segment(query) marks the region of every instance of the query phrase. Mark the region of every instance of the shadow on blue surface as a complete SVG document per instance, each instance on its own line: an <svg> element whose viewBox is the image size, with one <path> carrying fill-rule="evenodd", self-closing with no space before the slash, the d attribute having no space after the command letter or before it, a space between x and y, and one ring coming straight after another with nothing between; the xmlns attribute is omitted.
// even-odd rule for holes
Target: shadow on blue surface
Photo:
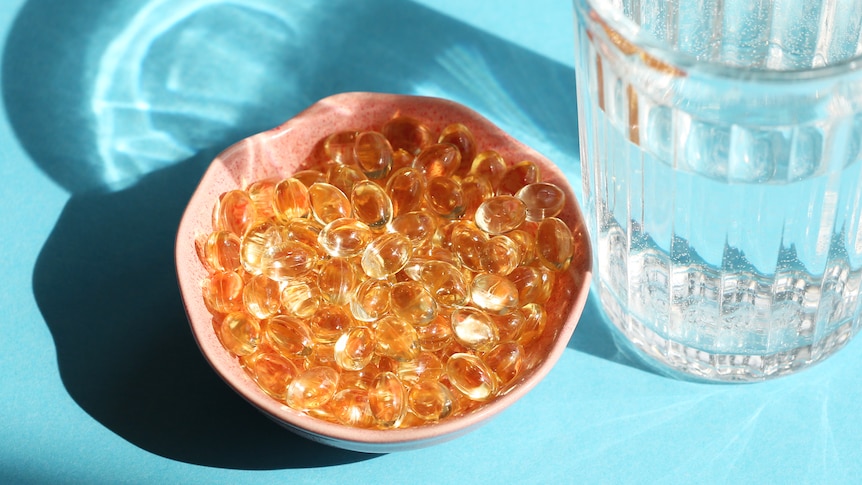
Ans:
<svg viewBox="0 0 862 485"><path fill-rule="evenodd" d="M73 194L38 258L33 277L34 294L56 344L60 374L71 397L98 422L138 447L172 459L209 466L249 469L327 466L367 459L369 455L336 450L301 439L275 426L221 383L201 356L188 329L174 275L173 238L185 204L209 161L223 148L244 136L275 126L318 99L337 92L362 90L438 95L466 103L508 129L561 153L578 152L572 70L429 10L401 0L316 2L175 0L141 0L109 4L99 1L31 0L20 13L9 37L3 59L3 95L14 130L36 165ZM614 344L593 313L569 347L615 360Z"/></svg>

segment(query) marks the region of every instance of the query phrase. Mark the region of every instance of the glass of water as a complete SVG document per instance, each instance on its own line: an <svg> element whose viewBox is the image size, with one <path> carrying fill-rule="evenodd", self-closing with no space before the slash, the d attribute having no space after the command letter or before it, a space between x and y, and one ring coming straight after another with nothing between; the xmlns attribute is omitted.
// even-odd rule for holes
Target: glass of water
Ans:
<svg viewBox="0 0 862 485"><path fill-rule="evenodd" d="M576 0L576 65L584 202L594 247L595 288L608 318L631 345L672 374L724 381L756 381L793 372L819 362L844 346L859 329L862 276L862 47L862 0L670 0L646 2L635 0Z"/></svg>

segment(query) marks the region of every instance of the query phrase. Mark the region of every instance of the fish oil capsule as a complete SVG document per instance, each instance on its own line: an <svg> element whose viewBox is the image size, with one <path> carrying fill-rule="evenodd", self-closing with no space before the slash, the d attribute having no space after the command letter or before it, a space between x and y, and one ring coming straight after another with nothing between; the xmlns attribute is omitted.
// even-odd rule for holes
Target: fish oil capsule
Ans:
<svg viewBox="0 0 862 485"><path fill-rule="evenodd" d="M459 391L471 400L478 401L484 401L494 397L497 391L498 379L490 368L477 356L466 353L456 353L449 357L446 363L446 374L451 384Z"/></svg>
<svg viewBox="0 0 862 485"><path fill-rule="evenodd" d="M454 310L451 315L451 324L454 336L456 340L468 349L483 352L488 351L497 344L499 340L499 336L497 328L490 316L483 312L471 307L461 307Z"/></svg>
<svg viewBox="0 0 862 485"><path fill-rule="evenodd" d="M523 161L507 168L497 187L497 195L514 195L521 189L526 186L535 183L540 182L540 171L537 165L531 161Z"/></svg>
<svg viewBox="0 0 862 485"><path fill-rule="evenodd" d="M348 388L344 388L337 392L329 402L328 406L332 414L339 423L352 427L365 428L370 428L376 423L369 404L368 392L364 389Z"/></svg>
<svg viewBox="0 0 862 485"><path fill-rule="evenodd" d="M414 248L412 253L411 260L408 264L416 264L423 261L441 261L451 264L457 268L460 268L460 262L455 254L451 250L440 247L433 244L424 244Z"/></svg>
<svg viewBox="0 0 862 485"><path fill-rule="evenodd" d="M327 159L343 165L347 165L355 163L354 154L354 146L359 133L356 131L341 131L330 134L324 139L323 148L324 155Z"/></svg>
<svg viewBox="0 0 862 485"><path fill-rule="evenodd" d="M553 272L543 267L521 266L508 275L509 280L518 288L520 305L525 305L529 303L546 303L552 293L555 277Z"/></svg>
<svg viewBox="0 0 862 485"><path fill-rule="evenodd" d="M394 218L389 224L388 229L393 232L397 232L406 236L414 248L422 245L430 241L436 232L438 226L436 217L426 211L421 210L404 213Z"/></svg>
<svg viewBox="0 0 862 485"><path fill-rule="evenodd" d="M486 200L477 208L474 219L477 226L484 231L493 235L502 234L518 228L526 219L526 207L520 199L510 195L499 195Z"/></svg>
<svg viewBox="0 0 862 485"><path fill-rule="evenodd" d="M308 169L302 170L293 173L292 178L298 180L308 188L315 183L326 183L327 179L326 174L319 170L313 169Z"/></svg>
<svg viewBox="0 0 862 485"><path fill-rule="evenodd" d="M480 205L487 199L494 195L494 190L490 182L487 178L471 174L464 177L461 181L461 187L463 195L465 208L463 217L472 219Z"/></svg>
<svg viewBox="0 0 862 485"><path fill-rule="evenodd" d="M333 185L326 183L315 183L310 186L308 190L311 212L314 218L322 224L326 224L340 218L345 218L350 216L351 212L351 207L350 202L345 193Z"/></svg>
<svg viewBox="0 0 862 485"><path fill-rule="evenodd" d="M359 277L355 268L355 265L343 258L332 258L321 262L317 270L317 285L321 295L329 304L342 305L348 303L355 287L358 283Z"/></svg>
<svg viewBox="0 0 862 485"><path fill-rule="evenodd" d="M314 346L312 331L304 322L296 318L285 315L278 315L265 321L263 328L264 334L267 341L284 356L291 359L306 357L312 353Z"/></svg>
<svg viewBox="0 0 862 485"><path fill-rule="evenodd" d="M321 305L315 313L308 321L315 342L319 343L330 344L334 343L342 334L354 325L354 321L351 316L344 307L335 305Z"/></svg>
<svg viewBox="0 0 862 485"><path fill-rule="evenodd" d="M253 201L245 191L241 190L231 190L222 195L215 209L213 219L213 228L217 230L225 230L233 233L239 236L243 235L256 219L255 209Z"/></svg>
<svg viewBox="0 0 862 485"><path fill-rule="evenodd" d="M488 273L482 273L475 276L471 286L471 301L479 308L493 314L507 314L519 307L518 292L517 287L505 277Z"/></svg>
<svg viewBox="0 0 862 485"><path fill-rule="evenodd" d="M204 248L204 255L205 263L212 271L237 271L241 266L240 252L241 240L237 235L229 231L217 231L210 234L205 243Z"/></svg>
<svg viewBox="0 0 862 485"><path fill-rule="evenodd" d="M243 269L251 274L263 274L263 266L264 254L271 245L273 241L281 240L283 235L280 228L270 220L258 222L252 225L241 240L240 249L240 259Z"/></svg>
<svg viewBox="0 0 862 485"><path fill-rule="evenodd" d="M525 317L519 308L507 314L501 315L489 315L494 322L498 330L500 341L509 341L518 339L522 332L525 324Z"/></svg>
<svg viewBox="0 0 862 485"><path fill-rule="evenodd" d="M381 319L376 323L375 330L375 336L377 343L377 353L383 356L389 357L397 361L406 361L414 359L418 354L420 350L416 331L411 324L394 316L390 315Z"/></svg>
<svg viewBox="0 0 862 485"><path fill-rule="evenodd" d="M374 380L368 390L369 406L378 426L382 428L390 428L399 427L407 412L406 391L402 383L396 374L392 372L381 372Z"/></svg>
<svg viewBox="0 0 862 485"><path fill-rule="evenodd" d="M546 218L555 217L561 212L565 202L565 193L557 186L549 183L537 182L525 186L516 193L516 197L523 201L526 207L526 219L534 222L538 222Z"/></svg>
<svg viewBox="0 0 862 485"><path fill-rule="evenodd" d="M260 262L263 274L276 281L283 281L308 274L316 266L318 259L317 251L304 243L280 239L268 245L261 256Z"/></svg>
<svg viewBox="0 0 862 485"><path fill-rule="evenodd" d="M334 357L335 361L341 369L351 371L356 371L361 369L368 365L373 359L376 346L376 342L374 332L371 328L364 326L356 326L348 329L339 337L335 343L334 350Z"/></svg>
<svg viewBox="0 0 862 485"><path fill-rule="evenodd" d="M354 149L354 158L361 171L370 179L377 179L384 178L390 171L392 164L393 151L387 139L379 132L370 131L361 133L355 138Z"/></svg>
<svg viewBox="0 0 862 485"><path fill-rule="evenodd" d="M398 363L396 372L404 384L414 384L420 380L437 380L443 375L443 365L439 357L432 352L424 351L419 353L415 359L408 361Z"/></svg>
<svg viewBox="0 0 862 485"><path fill-rule="evenodd" d="M252 354L257 348L260 338L260 325L258 320L242 312L233 312L226 315L218 327L218 333L219 339L223 346L232 354L238 356L244 356Z"/></svg>
<svg viewBox="0 0 862 485"><path fill-rule="evenodd" d="M415 328L418 338L420 349L426 352L437 352L448 346L453 341L453 334L449 315L438 311L438 315L429 324Z"/></svg>
<svg viewBox="0 0 862 485"><path fill-rule="evenodd" d="M390 290L390 310L392 314L401 319L410 323L414 326L422 326L431 322L437 316L437 305L436 301L428 290L418 282L412 281L407 281L394 284Z"/></svg>
<svg viewBox="0 0 862 485"><path fill-rule="evenodd" d="M482 266L487 272L504 276L508 275L519 266L521 258L518 245L511 239L505 235L498 235L489 239L484 245L482 249Z"/></svg>
<svg viewBox="0 0 862 485"><path fill-rule="evenodd" d="M269 178L256 181L250 184L246 188L246 192L252 201L255 209L255 214L257 219L267 219L274 216L273 201L275 187L279 180L274 178Z"/></svg>
<svg viewBox="0 0 862 485"><path fill-rule="evenodd" d="M536 256L535 237L529 232L522 229L516 229L505 234L517 244L519 248L520 260L519 265L529 265L535 260Z"/></svg>
<svg viewBox="0 0 862 485"><path fill-rule="evenodd" d="M412 167L413 162L415 159L415 155L403 149L393 150L392 164L389 174L393 173L406 167Z"/></svg>
<svg viewBox="0 0 862 485"><path fill-rule="evenodd" d="M285 401L287 387L300 371L294 362L272 349L262 351L259 350L246 358L242 362L245 369L260 388L267 394L280 401Z"/></svg>
<svg viewBox="0 0 862 485"><path fill-rule="evenodd" d="M493 150L488 150L478 153L475 157L471 165L470 174L488 179L495 191L505 174L508 167L502 156L497 152Z"/></svg>
<svg viewBox="0 0 862 485"><path fill-rule="evenodd" d="M461 270L454 265L441 261L422 261L415 265L409 265L404 268L407 276L423 285L432 294L439 304L447 306L459 306L466 305L470 300L470 294L471 288Z"/></svg>
<svg viewBox="0 0 862 485"><path fill-rule="evenodd" d="M318 237L324 226L314 219L300 218L295 218L287 223L282 231L283 237L289 240L300 242L310 246L316 250L318 256L323 257L328 254L319 244Z"/></svg>
<svg viewBox="0 0 862 485"><path fill-rule="evenodd" d="M459 123L454 123L447 126L442 130L437 143L449 143L453 145L458 149L460 157L460 164L457 172L465 173L469 171L476 153L477 146L473 135L469 128L463 124Z"/></svg>
<svg viewBox="0 0 862 485"><path fill-rule="evenodd" d="M482 359L499 379L501 384L505 386L513 381L522 371L524 364L524 350L522 346L516 342L509 341L500 343L483 355Z"/></svg>
<svg viewBox="0 0 862 485"><path fill-rule="evenodd" d="M367 178L356 166L350 165L341 165L335 164L329 168L327 179L328 183L338 188L343 194L347 195L351 194L354 185L362 181L368 180Z"/></svg>
<svg viewBox="0 0 862 485"><path fill-rule="evenodd" d="M524 327L518 341L525 346L531 343L540 337L544 331L547 320L547 316L546 312L542 306L536 303L530 303L522 307L520 311L524 314L525 320Z"/></svg>
<svg viewBox="0 0 862 485"><path fill-rule="evenodd" d="M364 249L360 263L365 274L372 278L379 279L392 275L402 270L408 262L412 252L412 246L406 236L399 233L386 233L379 236L369 243Z"/></svg>
<svg viewBox="0 0 862 485"><path fill-rule="evenodd" d="M542 265L554 271L562 271L568 268L574 254L574 238L568 226L561 220L557 218L548 218L540 221L536 234L536 246L538 258Z"/></svg>
<svg viewBox="0 0 862 485"><path fill-rule="evenodd" d="M350 307L351 313L355 319L364 322L373 322L385 315L389 308L389 282L385 280L371 279L366 279L357 286L349 303Z"/></svg>
<svg viewBox="0 0 862 485"><path fill-rule="evenodd" d="M473 223L469 221L458 221L452 230L450 239L452 252L456 255L463 266L473 271L479 272L484 270L485 257L484 259L485 247L489 239L488 235Z"/></svg>
<svg viewBox="0 0 862 485"><path fill-rule="evenodd" d="M204 282L202 289L204 301L207 307L211 312L220 313L229 313L242 310L242 296L244 284L242 278L238 273L231 271L226 271L222 272L217 272L209 276Z"/></svg>
<svg viewBox="0 0 862 485"><path fill-rule="evenodd" d="M373 234L370 228L362 222L352 218L344 217L333 221L325 225L318 236L318 241L321 247L325 249L328 254L334 257L348 258L361 254L369 243L373 240Z"/></svg>
<svg viewBox="0 0 862 485"><path fill-rule="evenodd" d="M455 407L455 400L450 390L444 384L432 379L423 379L410 387L407 396L407 401L408 409L414 414L425 421L434 422L445 418L451 415Z"/></svg>
<svg viewBox="0 0 862 485"><path fill-rule="evenodd" d="M294 279L287 282L281 291L280 297L281 303L285 313L303 319L311 317L318 309L323 299L317 286L303 279Z"/></svg>
<svg viewBox="0 0 862 485"><path fill-rule="evenodd" d="M340 371L335 359L335 342L316 342L311 353L304 359L305 368L309 368L317 366L325 366L334 368Z"/></svg>
<svg viewBox="0 0 862 485"><path fill-rule="evenodd" d="M252 277L245 285L243 289L243 304L246 311L258 319L265 319L277 314L281 306L281 290L278 283L264 275L257 275Z"/></svg>
<svg viewBox="0 0 862 485"><path fill-rule="evenodd" d="M354 185L350 197L354 217L364 223L373 229L382 229L393 219L393 207L392 202L385 190L375 182L368 180L358 182Z"/></svg>
<svg viewBox="0 0 862 485"><path fill-rule="evenodd" d="M427 180L426 193L426 201L429 208L438 215L446 219L455 219L461 216L465 212L464 198L460 183L455 179L445 176L437 176Z"/></svg>
<svg viewBox="0 0 862 485"><path fill-rule="evenodd" d="M300 373L293 379L288 387L286 395L286 403L291 407L298 410L314 409L322 406L332 399L337 390L339 375L338 371L328 366L314 366Z"/></svg>
<svg viewBox="0 0 862 485"><path fill-rule="evenodd" d="M451 177L460 166L461 160L461 155L456 146L449 143L437 143L425 147L416 157L413 163L413 167L417 169L427 179L431 179L437 177L442 177L446 178Z"/></svg>
<svg viewBox="0 0 862 485"><path fill-rule="evenodd" d="M402 149L414 155L418 154L422 149L432 143L433 137L431 132L426 125L420 121L410 117L404 116L397 116L383 124L381 132L387 139L394 150Z"/></svg>
<svg viewBox="0 0 862 485"><path fill-rule="evenodd" d="M300 181L294 178L288 178L281 181L275 186L272 201L273 212L280 221L286 223L295 218L302 218L308 216L310 209L310 205L308 188Z"/></svg>
<svg viewBox="0 0 862 485"><path fill-rule="evenodd" d="M366 390L370 388L375 377L383 371L377 361L378 357L376 355L367 365L360 369L355 371L350 371L342 370L339 383L341 389L353 388Z"/></svg>
<svg viewBox="0 0 862 485"><path fill-rule="evenodd" d="M407 167L394 172L388 180L386 184L386 191L389 196L393 206L393 214L395 216L420 209L425 198L425 179L419 171L411 167Z"/></svg>

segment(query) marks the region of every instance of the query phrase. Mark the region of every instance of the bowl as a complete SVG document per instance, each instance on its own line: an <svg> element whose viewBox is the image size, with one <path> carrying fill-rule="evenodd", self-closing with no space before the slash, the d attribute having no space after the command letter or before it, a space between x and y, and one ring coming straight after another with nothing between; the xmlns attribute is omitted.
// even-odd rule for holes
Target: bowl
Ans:
<svg viewBox="0 0 862 485"><path fill-rule="evenodd" d="M218 375L234 390L260 411L289 430L314 441L339 448L370 453L385 453L424 447L456 438L478 427L519 400L547 375L566 347L585 305L591 276L591 252L583 217L570 186L558 167L537 152L521 143L472 110L454 102L437 98L375 93L344 93L322 99L282 125L239 141L218 155L204 174L181 219L176 240L176 267L179 286L192 332L203 355ZM297 411L265 394L241 367L237 359L225 350L214 331L213 319L203 300L201 285L207 274L195 251L196 239L211 232L212 208L220 194L257 180L272 177L286 177L301 169L322 138L334 131L376 129L397 113L423 120L436 133L452 122L460 122L471 130L479 147L496 149L509 164L530 159L541 168L543 180L554 183L566 193L566 204L558 217L567 223L575 238L576 251L569 269L557 275L553 293L545 307L551 308L544 333L532 346L543 357L515 380L507 392L463 415L416 427L380 430L355 428L318 419Z"/></svg>

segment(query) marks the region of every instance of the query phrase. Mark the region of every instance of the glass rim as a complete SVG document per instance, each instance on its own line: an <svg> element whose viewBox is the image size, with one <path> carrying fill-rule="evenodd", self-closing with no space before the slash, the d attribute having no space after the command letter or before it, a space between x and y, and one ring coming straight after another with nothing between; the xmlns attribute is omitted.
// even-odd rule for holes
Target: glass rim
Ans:
<svg viewBox="0 0 862 485"><path fill-rule="evenodd" d="M598 23L597 19L591 18L591 12L598 16L599 20L609 26L624 39L663 63L689 74L693 72L732 80L748 82L764 82L787 83L805 81L820 81L839 78L854 73L862 73L862 54L858 54L835 63L803 69L788 69L784 70L746 67L699 59L692 55L672 49L668 44L646 33L634 22L622 15L617 11L597 6L596 3L604 3L605 0L573 0L579 24L594 25Z"/></svg>

